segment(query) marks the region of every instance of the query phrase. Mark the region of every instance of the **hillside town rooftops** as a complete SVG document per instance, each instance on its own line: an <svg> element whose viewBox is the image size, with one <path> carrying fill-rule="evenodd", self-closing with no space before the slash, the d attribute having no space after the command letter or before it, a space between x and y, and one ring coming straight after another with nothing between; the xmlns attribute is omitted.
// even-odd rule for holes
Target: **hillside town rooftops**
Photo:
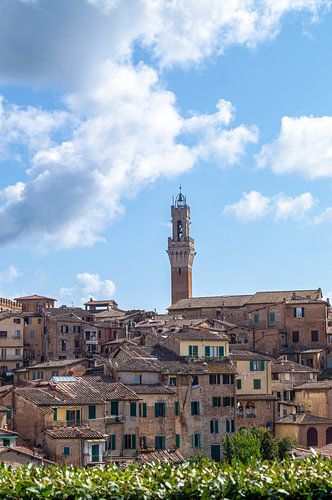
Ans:
<svg viewBox="0 0 332 500"><path fill-rule="evenodd" d="M137 462L140 463L149 463L151 464L167 462L176 463L182 463L186 460L184 458L178 450L161 450L157 451L142 453L138 455Z"/></svg>
<svg viewBox="0 0 332 500"><path fill-rule="evenodd" d="M15 301L32 300L42 300L57 301L57 299L52 298L35 294L32 295L17 297L14 299Z"/></svg>
<svg viewBox="0 0 332 500"><path fill-rule="evenodd" d="M308 382L297 385L293 388L296 390L321 390L332 389L332 380L322 380L315 382Z"/></svg>
<svg viewBox="0 0 332 500"><path fill-rule="evenodd" d="M176 394L176 390L162 384L126 384L126 386L137 394Z"/></svg>
<svg viewBox="0 0 332 500"><path fill-rule="evenodd" d="M283 361L273 360L272 363L272 372L275 373L295 372L298 373L319 373L319 370L312 367L307 366L297 363L296 362L287 360Z"/></svg>
<svg viewBox="0 0 332 500"><path fill-rule="evenodd" d="M326 418L303 412L303 413L290 414L278 420L277 420L276 424L298 424L302 425L321 424L332 424L332 419Z"/></svg>
<svg viewBox="0 0 332 500"><path fill-rule="evenodd" d="M247 361L245 360L252 361L271 361L272 358L263 354L257 352L253 352L248 350L242 350L236 349L236 351L232 352L229 353L229 358L233 361Z"/></svg>

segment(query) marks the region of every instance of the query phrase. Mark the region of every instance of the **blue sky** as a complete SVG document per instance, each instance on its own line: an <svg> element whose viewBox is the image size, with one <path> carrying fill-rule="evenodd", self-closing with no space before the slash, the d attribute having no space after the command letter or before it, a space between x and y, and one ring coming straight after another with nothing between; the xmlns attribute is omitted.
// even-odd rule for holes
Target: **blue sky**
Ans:
<svg viewBox="0 0 332 500"><path fill-rule="evenodd" d="M0 250L0 295L8 297L33 293L52 295L61 303L80 304L86 297L114 297L120 307L164 310L170 303L170 271L166 252L171 200L181 183L193 213L191 231L197 250L193 272L194 295L251 293L257 290L311 288L321 286L325 295L332 291L330 252L332 244L332 59L332 13L330 1L306 0L265 1L215 0L160 1L112 0L51 1L43 0L0 0L3 14L0 19Z"/></svg>

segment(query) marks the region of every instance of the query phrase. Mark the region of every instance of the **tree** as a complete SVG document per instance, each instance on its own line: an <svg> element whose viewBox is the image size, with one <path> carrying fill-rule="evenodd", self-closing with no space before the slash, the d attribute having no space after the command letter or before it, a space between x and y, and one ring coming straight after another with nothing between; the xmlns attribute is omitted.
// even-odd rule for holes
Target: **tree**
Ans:
<svg viewBox="0 0 332 500"><path fill-rule="evenodd" d="M230 463L234 463L239 462L244 464L248 464L257 460L261 460L260 442L256 435L251 431L246 429L242 429L235 434L231 436L227 435L222 439L222 443L224 448L225 457Z"/></svg>

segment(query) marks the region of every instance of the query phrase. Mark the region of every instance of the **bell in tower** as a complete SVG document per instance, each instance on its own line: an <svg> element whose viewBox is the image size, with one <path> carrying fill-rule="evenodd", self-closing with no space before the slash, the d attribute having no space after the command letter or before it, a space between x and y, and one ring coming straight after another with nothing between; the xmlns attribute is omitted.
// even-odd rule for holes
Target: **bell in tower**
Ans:
<svg viewBox="0 0 332 500"><path fill-rule="evenodd" d="M172 304L176 303L180 299L192 297L192 267L195 254L194 241L189 235L190 219L190 208L186 202L186 198L181 191L181 186L180 191L172 205L171 209L172 225L172 237L168 238L168 253L171 266L171 278Z"/></svg>

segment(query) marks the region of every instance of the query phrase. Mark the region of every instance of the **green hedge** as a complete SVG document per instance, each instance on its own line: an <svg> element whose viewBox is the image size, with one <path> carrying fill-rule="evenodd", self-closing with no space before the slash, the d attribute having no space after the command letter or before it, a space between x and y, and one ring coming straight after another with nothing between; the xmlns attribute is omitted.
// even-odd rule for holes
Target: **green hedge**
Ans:
<svg viewBox="0 0 332 500"><path fill-rule="evenodd" d="M0 498L13 499L21 498L96 499L124 498L139 499L164 498L173 499L200 498L204 499L215 498L242 499L272 498L296 498L315 499L332 497L332 463L314 457L303 461L290 461L283 463L260 463L250 466L231 466L212 462L205 459L189 461L181 465L162 464L158 465L131 466L125 469L119 469L116 465L99 468L80 469L72 467L36 467L26 466L13 469L6 465L0 465Z"/></svg>

